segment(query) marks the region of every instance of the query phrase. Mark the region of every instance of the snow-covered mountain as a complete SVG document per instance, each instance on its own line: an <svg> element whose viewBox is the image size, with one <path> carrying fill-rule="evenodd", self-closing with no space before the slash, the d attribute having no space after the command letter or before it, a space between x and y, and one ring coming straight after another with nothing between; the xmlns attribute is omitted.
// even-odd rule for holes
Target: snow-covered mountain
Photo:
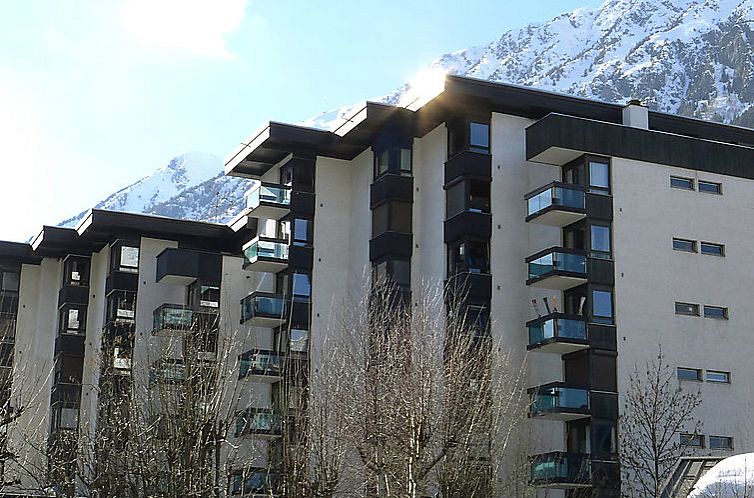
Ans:
<svg viewBox="0 0 754 498"><path fill-rule="evenodd" d="M243 194L248 187L248 181L234 178L225 178L223 174L223 159L207 153L192 152L177 157L153 173L118 191L97 204L94 208L110 210L153 214L188 219L224 222L236 215L233 205L243 200ZM86 211L61 222L60 226L75 226Z"/></svg>
<svg viewBox="0 0 754 498"><path fill-rule="evenodd" d="M596 9L584 8L560 15L543 24L533 24L509 31L488 45L461 50L441 56L426 67L429 72L439 71L502 82L507 82L601 100L621 103L637 98L656 110L746 126L754 127L754 0L607 0ZM241 209L243 192L248 188L248 181L222 176L220 158L192 161L193 154L178 158L154 174L111 196L101 203L103 208L140 211L194 219L224 221ZM355 107L347 106L307 120L303 124L328 129L334 129ZM416 83L409 83L378 100L399 105L410 99Z"/></svg>

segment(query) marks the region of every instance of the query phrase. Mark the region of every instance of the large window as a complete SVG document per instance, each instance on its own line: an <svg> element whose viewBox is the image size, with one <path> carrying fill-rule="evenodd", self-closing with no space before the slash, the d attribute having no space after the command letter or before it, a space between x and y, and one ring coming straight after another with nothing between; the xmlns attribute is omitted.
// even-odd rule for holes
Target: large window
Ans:
<svg viewBox="0 0 754 498"><path fill-rule="evenodd" d="M59 332L62 334L85 334L86 322L86 307L82 306L65 305L60 311L59 324Z"/></svg>
<svg viewBox="0 0 754 498"><path fill-rule="evenodd" d="M592 290L592 320L594 323L609 324L613 324L614 321L613 308L612 292L605 290Z"/></svg>
<svg viewBox="0 0 754 498"><path fill-rule="evenodd" d="M19 290L20 274L16 272L0 272L0 298L3 292L18 292Z"/></svg>
<svg viewBox="0 0 754 498"><path fill-rule="evenodd" d="M313 242L313 224L311 220L302 218L293 218L292 228L293 226L292 245L297 246L310 246Z"/></svg>
<svg viewBox="0 0 754 498"><path fill-rule="evenodd" d="M410 262L406 260L388 259L375 263L373 267L374 272L373 277L375 283L379 284L392 283L404 288L410 286Z"/></svg>
<svg viewBox="0 0 754 498"><path fill-rule="evenodd" d="M130 292L119 292L111 295L108 299L108 317L109 321L125 323L133 323L135 320L136 298L136 293Z"/></svg>
<svg viewBox="0 0 754 498"><path fill-rule="evenodd" d="M395 201L383 203L376 207L372 211L372 234L373 238L387 232L411 233L411 203Z"/></svg>
<svg viewBox="0 0 754 498"><path fill-rule="evenodd" d="M472 122L469 125L469 149L473 151L488 153L490 145L490 132L488 123Z"/></svg>
<svg viewBox="0 0 754 498"><path fill-rule="evenodd" d="M448 245L448 276L466 272L473 273L489 273L489 244L485 241L462 241Z"/></svg>
<svg viewBox="0 0 754 498"><path fill-rule="evenodd" d="M447 189L446 200L447 198L446 211L446 216L448 219L462 212L490 213L490 182L481 180L467 180L458 182Z"/></svg>
<svg viewBox="0 0 754 498"><path fill-rule="evenodd" d="M412 176L412 149L408 147L396 147L385 148L374 153L374 159L375 163L374 170L374 179L378 178L387 173L399 174L405 176Z"/></svg>
<svg viewBox="0 0 754 498"><path fill-rule="evenodd" d="M64 285L75 286L89 286L89 274L90 262L89 258L78 257L74 256L70 256L66 258L64 266Z"/></svg>
<svg viewBox="0 0 754 498"><path fill-rule="evenodd" d="M78 408L54 407L51 413L51 424L53 430L64 429L78 429Z"/></svg>
<svg viewBox="0 0 754 498"><path fill-rule="evenodd" d="M137 273L139 266L139 249L138 245L118 242L111 246L111 271L117 271L133 273Z"/></svg>
<svg viewBox="0 0 754 498"><path fill-rule="evenodd" d="M280 168L280 184L286 186L292 187L294 191L307 192L314 192L314 169L310 163L293 159Z"/></svg>
<svg viewBox="0 0 754 498"><path fill-rule="evenodd" d="M466 150L488 154L490 150L490 127L488 123L480 120L467 120L463 119L448 123L448 158L456 154Z"/></svg>

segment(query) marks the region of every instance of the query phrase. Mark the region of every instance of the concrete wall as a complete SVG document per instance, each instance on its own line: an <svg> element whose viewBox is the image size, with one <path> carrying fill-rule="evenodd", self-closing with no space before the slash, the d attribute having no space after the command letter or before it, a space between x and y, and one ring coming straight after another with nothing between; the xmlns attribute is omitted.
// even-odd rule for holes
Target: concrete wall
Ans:
<svg viewBox="0 0 754 498"><path fill-rule="evenodd" d="M615 215L613 238L616 267L616 323L618 327L618 371L619 391L625 392L629 376L636 364L642 365L656 356L660 345L669 365L731 372L731 384L681 382L682 386L702 393L703 403L698 413L704 424L702 434L733 436L736 454L754 449L754 425L750 381L754 371L754 364L748 359L754 308L751 303L751 283L754 279L754 266L750 265L751 243L754 238L754 225L749 221L754 208L754 181L621 159L614 159L612 172ZM729 307L729 320L674 315L674 301ZM672 251L672 237L725 244L725 257ZM669 179L673 175L723 183L723 196L671 188Z"/></svg>

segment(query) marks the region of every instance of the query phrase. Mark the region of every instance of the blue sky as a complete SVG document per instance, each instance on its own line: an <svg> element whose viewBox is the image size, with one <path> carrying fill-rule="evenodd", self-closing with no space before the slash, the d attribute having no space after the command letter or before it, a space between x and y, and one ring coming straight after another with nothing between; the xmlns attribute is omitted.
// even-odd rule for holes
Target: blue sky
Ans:
<svg viewBox="0 0 754 498"><path fill-rule="evenodd" d="M368 2L356 0L44 0L31 2L0 0L0 185L5 215L0 221L0 240L25 240L44 224L53 224L95 204L110 193L139 179L183 152L202 151L225 157L241 140L267 120L297 122L342 105L386 94L410 79L437 56L450 51L491 42L507 30L548 19L579 7L597 7L601 0L569 0L507 1L385 0Z"/></svg>

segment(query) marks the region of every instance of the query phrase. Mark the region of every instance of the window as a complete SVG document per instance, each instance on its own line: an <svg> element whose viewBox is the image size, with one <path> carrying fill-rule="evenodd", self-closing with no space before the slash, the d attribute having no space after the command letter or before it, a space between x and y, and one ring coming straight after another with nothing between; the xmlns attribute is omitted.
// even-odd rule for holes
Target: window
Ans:
<svg viewBox="0 0 754 498"><path fill-rule="evenodd" d="M384 174L388 172L389 168L389 151L384 149L383 151L375 155L375 178L377 178Z"/></svg>
<svg viewBox="0 0 754 498"><path fill-rule="evenodd" d="M698 183L698 191L700 192L716 194L722 194L721 184L719 183L704 181L699 180Z"/></svg>
<svg viewBox="0 0 754 498"><path fill-rule="evenodd" d="M675 302L675 315L699 316L699 305L695 304L680 302Z"/></svg>
<svg viewBox="0 0 754 498"><path fill-rule="evenodd" d="M733 438L726 436L712 436L712 435L708 437L709 445L709 449L729 450L733 450Z"/></svg>
<svg viewBox="0 0 754 498"><path fill-rule="evenodd" d="M673 238L673 250L679 251L690 252L696 252L697 250L696 245L696 241L685 239Z"/></svg>
<svg viewBox="0 0 754 498"><path fill-rule="evenodd" d="M675 188L689 190L694 190L694 180L689 178L670 176L670 187Z"/></svg>
<svg viewBox="0 0 754 498"><path fill-rule="evenodd" d="M480 152L488 153L490 141L489 136L489 125L485 123L471 122L469 125L469 130L470 138L469 140L470 150Z"/></svg>
<svg viewBox="0 0 754 498"><path fill-rule="evenodd" d="M610 194L609 164L604 162L590 161L589 164L589 191L595 193Z"/></svg>
<svg viewBox="0 0 754 498"><path fill-rule="evenodd" d="M724 307L713 306L709 306L705 305L703 309L705 318L722 319L728 319L728 309Z"/></svg>
<svg viewBox="0 0 754 498"><path fill-rule="evenodd" d="M489 247L487 242L479 241L463 241L448 246L448 277L462 272L474 273L489 273Z"/></svg>
<svg viewBox="0 0 754 498"><path fill-rule="evenodd" d="M702 381L702 372L700 369L696 369L683 367L677 367L677 376L679 380L696 381Z"/></svg>
<svg viewBox="0 0 754 498"><path fill-rule="evenodd" d="M449 219L462 212L490 213L490 183L486 181L474 180L459 181L447 189L446 198L446 217Z"/></svg>
<svg viewBox="0 0 754 498"><path fill-rule="evenodd" d="M704 439L703 435L695 434L682 433L680 436L680 443L682 446L686 446L702 448L704 447Z"/></svg>
<svg viewBox="0 0 754 498"><path fill-rule="evenodd" d="M601 290L592 290L592 322L604 324L613 324L613 313L612 292Z"/></svg>
<svg viewBox="0 0 754 498"><path fill-rule="evenodd" d="M84 334L86 325L86 309L82 308L67 306L60 311L59 328L60 333L71 334Z"/></svg>
<svg viewBox="0 0 754 498"><path fill-rule="evenodd" d="M291 329L290 334L290 350L294 352L308 352L308 337L309 335L308 330L298 329Z"/></svg>
<svg viewBox="0 0 754 498"><path fill-rule="evenodd" d="M19 288L20 274L16 272L0 272L0 292L18 292Z"/></svg>
<svg viewBox="0 0 754 498"><path fill-rule="evenodd" d="M310 275L303 273L294 273L292 277L292 294L294 299L301 298L308 299L311 295L311 290Z"/></svg>
<svg viewBox="0 0 754 498"><path fill-rule="evenodd" d="M111 246L111 271L116 271L134 273L138 273L139 257L139 247L133 243L129 244L118 241Z"/></svg>
<svg viewBox="0 0 754 498"><path fill-rule="evenodd" d="M52 410L51 418L51 422L53 430L58 429L74 429L78 428L78 408L57 408Z"/></svg>
<svg viewBox="0 0 754 498"><path fill-rule="evenodd" d="M314 169L308 162L298 161L294 159L283 165L280 169L280 184L285 186L292 187L293 190L303 192L314 192Z"/></svg>
<svg viewBox="0 0 754 498"><path fill-rule="evenodd" d="M610 227L603 225L591 225L591 256L593 257L605 259L610 259L611 251L611 244Z"/></svg>
<svg viewBox="0 0 754 498"><path fill-rule="evenodd" d="M388 232L411 233L411 204L406 202L391 201L383 203L372 210L372 236L376 237L384 233Z"/></svg>
<svg viewBox="0 0 754 498"><path fill-rule="evenodd" d="M136 293L130 292L123 292L121 293L115 293L108 298L109 302L108 309L108 317L109 321L128 323L133 323L135 319L136 297Z"/></svg>
<svg viewBox="0 0 754 498"><path fill-rule="evenodd" d="M374 177L375 179L389 172L406 176L412 176L412 149L408 147L398 147L392 146L375 153L375 164Z"/></svg>
<svg viewBox="0 0 754 498"><path fill-rule="evenodd" d="M705 373L705 379L707 382L720 383L730 383L730 372L707 370Z"/></svg>
<svg viewBox="0 0 754 498"><path fill-rule="evenodd" d="M294 246L307 246L312 244L313 237L312 234L312 224L311 220L300 218L294 218L293 223L293 240L292 242Z"/></svg>
<svg viewBox="0 0 754 498"><path fill-rule="evenodd" d="M478 336L487 337L489 334L489 310L486 306L471 305L467 305L464 321L464 326L470 329Z"/></svg>
<svg viewBox="0 0 754 498"><path fill-rule="evenodd" d="M724 244L718 244L706 242L701 242L700 244L701 254L720 256L724 256Z"/></svg>
<svg viewBox="0 0 754 498"><path fill-rule="evenodd" d="M199 307L204 307L219 308L220 292L219 286L202 285L200 286L199 303Z"/></svg>

